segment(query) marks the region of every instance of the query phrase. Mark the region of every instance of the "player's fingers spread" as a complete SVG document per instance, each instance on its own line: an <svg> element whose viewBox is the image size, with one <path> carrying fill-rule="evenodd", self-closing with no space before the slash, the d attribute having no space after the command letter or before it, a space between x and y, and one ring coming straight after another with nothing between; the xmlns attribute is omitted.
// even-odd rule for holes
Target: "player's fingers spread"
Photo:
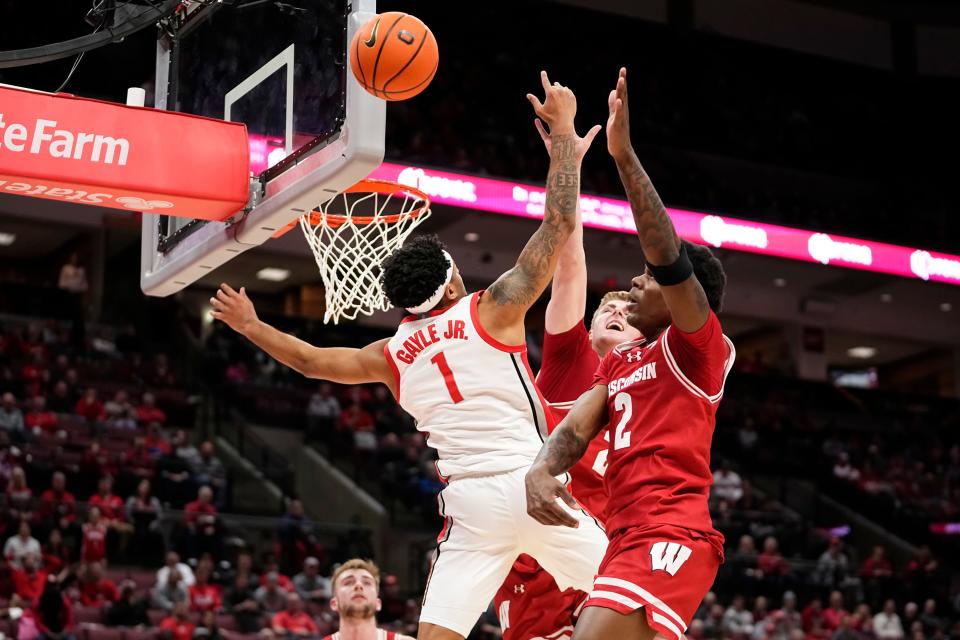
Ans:
<svg viewBox="0 0 960 640"><path fill-rule="evenodd" d="M585 136L585 140L587 143L589 145L602 129L602 126L598 124L593 127L589 130Z"/></svg>
<svg viewBox="0 0 960 640"><path fill-rule="evenodd" d="M527 94L527 99L531 104L534 110L537 115L542 117L543 109L543 105L537 97L532 94Z"/></svg>
<svg viewBox="0 0 960 640"><path fill-rule="evenodd" d="M243 296L245 299L247 296L245 288L245 287L241 287L239 292L241 296Z"/></svg>
<svg viewBox="0 0 960 640"><path fill-rule="evenodd" d="M549 142L550 137L543 124L539 118L534 120L535 126L537 130L544 142Z"/></svg>
<svg viewBox="0 0 960 640"><path fill-rule="evenodd" d="M540 73L541 82L545 92L549 93L551 89L551 85L546 71L542 70Z"/></svg>
<svg viewBox="0 0 960 640"><path fill-rule="evenodd" d="M214 298L210 299L212 300L216 299L219 302L226 302L230 300L230 296L222 289L218 289Z"/></svg>
<svg viewBox="0 0 960 640"><path fill-rule="evenodd" d="M229 295L237 295L237 293L231 286L226 283L222 283L220 289L222 291Z"/></svg>

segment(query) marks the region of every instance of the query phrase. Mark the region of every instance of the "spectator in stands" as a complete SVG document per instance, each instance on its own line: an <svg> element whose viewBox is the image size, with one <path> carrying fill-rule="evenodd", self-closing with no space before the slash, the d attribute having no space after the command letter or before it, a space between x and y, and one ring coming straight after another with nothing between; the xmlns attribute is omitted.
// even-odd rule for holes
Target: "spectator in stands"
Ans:
<svg viewBox="0 0 960 640"><path fill-rule="evenodd" d="M839 621L838 626L833 632L831 636L831 640L861 640L861 636L854 627L855 621L853 616L849 614L845 614Z"/></svg>
<svg viewBox="0 0 960 640"><path fill-rule="evenodd" d="M194 584L189 587L190 605L190 610L193 612L219 611L222 607L222 599L219 587L210 582L210 575L211 571L209 566L199 566L195 576L196 580Z"/></svg>
<svg viewBox="0 0 960 640"><path fill-rule="evenodd" d="M790 566L779 551L777 538L769 535L764 541L764 549L757 557L757 568L760 573L760 578L769 584L778 585L782 583L783 578L790 573Z"/></svg>
<svg viewBox="0 0 960 640"><path fill-rule="evenodd" d="M210 487L204 486L199 489L196 500L186 505L184 512L184 524L186 528L186 536L185 541L189 557L197 557L203 553L209 553L214 557L219 557L219 520L216 508L212 503L213 493Z"/></svg>
<svg viewBox="0 0 960 640"><path fill-rule="evenodd" d="M769 617L771 614L768 601L766 597L761 595L755 598L752 613L754 629L753 636L765 636L764 628L770 622Z"/></svg>
<svg viewBox="0 0 960 640"><path fill-rule="evenodd" d="M127 392L121 389L116 392L113 399L106 402L104 406L105 419L108 426L116 428L120 428L135 429L137 425L137 414L136 409L129 400Z"/></svg>
<svg viewBox="0 0 960 640"><path fill-rule="evenodd" d="M835 537L830 540L828 549L819 557L816 568L818 583L826 588L834 588L843 584L849 574L849 563L846 555L842 549L842 542L839 538Z"/></svg>
<svg viewBox="0 0 960 640"><path fill-rule="evenodd" d="M714 472L713 479L713 497L717 499L723 499L735 505L740 500L743 495L743 483L741 477L730 468L729 460L721 460L718 469Z"/></svg>
<svg viewBox="0 0 960 640"><path fill-rule="evenodd" d="M193 636L194 640L220 640L222 637L218 625L218 619L216 613L212 611L206 611L201 616L198 626L195 628Z"/></svg>
<svg viewBox="0 0 960 640"><path fill-rule="evenodd" d="M297 594L305 601L311 601L320 602L328 600L331 596L330 581L319 574L320 563L318 559L314 557L308 557L304 562L302 572L296 575L293 579L293 583Z"/></svg>
<svg viewBox="0 0 960 640"><path fill-rule="evenodd" d="M72 294L80 295L86 292L89 287L86 274L85 269L80 263L80 258L78 252L73 252L67 262L62 266L59 277L58 283L58 287L63 290Z"/></svg>
<svg viewBox="0 0 960 640"><path fill-rule="evenodd" d="M6 431L10 436L12 441L18 442L23 440L25 430L23 413L17 405L15 396L8 392L3 394L0 404L0 429Z"/></svg>
<svg viewBox="0 0 960 640"><path fill-rule="evenodd" d="M91 506L88 512L88 521L82 525L82 537L81 558L82 562L87 563L102 562L106 557L107 527L101 517L99 507Z"/></svg>
<svg viewBox="0 0 960 640"><path fill-rule="evenodd" d="M943 618L937 615L936 609L937 601L931 598L925 601L923 611L919 617L919 621L922 623L924 632L928 637L944 632L947 626Z"/></svg>
<svg viewBox="0 0 960 640"><path fill-rule="evenodd" d="M815 597L802 611L803 630L809 636L820 638L826 635L824 628L824 614L821 599Z"/></svg>
<svg viewBox="0 0 960 640"><path fill-rule="evenodd" d="M359 402L354 402L340 415L339 426L340 431L352 433L353 445L355 449L362 451L373 451L377 448L376 438L374 433L375 423L372 416L362 406Z"/></svg>
<svg viewBox="0 0 960 640"><path fill-rule="evenodd" d="M253 556L249 550L241 550L237 555L236 563L231 580L240 575L244 575L255 590L260 584L259 576L253 571Z"/></svg>
<svg viewBox="0 0 960 640"><path fill-rule="evenodd" d="M756 447L759 437L753 418L747 418L739 429L737 434L741 452L746 453L751 453Z"/></svg>
<svg viewBox="0 0 960 640"><path fill-rule="evenodd" d="M745 608L745 601L744 597L740 595L735 595L731 605L725 612L723 622L723 631L736 639L743 640L750 637L753 632L753 616L751 612Z"/></svg>
<svg viewBox="0 0 960 640"><path fill-rule="evenodd" d="M47 405L52 412L65 414L73 412L76 407L76 404L67 384L64 380L59 380L54 386L52 393L48 396Z"/></svg>
<svg viewBox="0 0 960 640"><path fill-rule="evenodd" d="M872 602L876 602L883 594L888 592L893 574L891 562L886 558L886 552L883 546L878 545L873 548L871 556L864 562L860 570L860 576L863 582L867 597Z"/></svg>
<svg viewBox="0 0 960 640"><path fill-rule="evenodd" d="M189 594L188 589L184 583L180 573L175 569L166 573L166 582L153 588L152 597L154 607L172 611L175 605L183 605L186 610L189 606Z"/></svg>
<svg viewBox="0 0 960 640"><path fill-rule="evenodd" d="M93 387L88 387L81 398L75 406L74 413L92 423L102 420L105 416L103 403L99 400L98 396L97 389Z"/></svg>
<svg viewBox="0 0 960 640"><path fill-rule="evenodd" d="M262 610L267 613L275 613L283 610L286 606L288 592L283 589L279 586L279 574L274 571L265 574L264 577L265 584L257 589L255 593L255 597Z"/></svg>
<svg viewBox="0 0 960 640"><path fill-rule="evenodd" d="M28 553L23 558L21 567L13 570L12 577L15 593L26 602L34 602L42 593L49 573L40 567L39 555L34 553Z"/></svg>
<svg viewBox="0 0 960 640"><path fill-rule="evenodd" d="M134 438L133 445L125 454L125 459L127 471L132 474L139 477L148 478L154 476L155 458L147 448L146 443L146 438L143 436L138 436Z"/></svg>
<svg viewBox="0 0 960 640"><path fill-rule="evenodd" d="M157 485L157 490L161 498L166 502L176 506L183 505L189 498L195 487L191 474L190 463L178 454L176 449L170 448L158 461L156 465Z"/></svg>
<svg viewBox="0 0 960 640"><path fill-rule="evenodd" d="M137 594L136 584L131 580L125 580L120 585L118 598L109 608L106 615L107 625L117 627L134 627L151 625L147 612L149 604L145 599Z"/></svg>
<svg viewBox="0 0 960 640"><path fill-rule="evenodd" d="M850 616L849 612L844 609L844 601L843 594L839 591L834 590L830 595L828 608L824 610L823 614L824 624L823 622L824 629L829 632L833 632L840 628L844 623L846 619Z"/></svg>
<svg viewBox="0 0 960 640"><path fill-rule="evenodd" d="M205 441L200 445L198 454L192 464L194 480L197 484L210 486L214 493L214 503L218 508L223 506L226 494L227 477L225 467L219 458L215 455L213 442Z"/></svg>
<svg viewBox="0 0 960 640"><path fill-rule="evenodd" d="M26 414L24 420L26 428L36 434L43 433L53 433L59 424L59 420L56 414L46 408L46 400L43 396L37 395L33 397L30 410Z"/></svg>
<svg viewBox="0 0 960 640"><path fill-rule="evenodd" d="M297 593L292 593L287 595L287 608L277 612L271 617L271 628L276 635L281 638L309 638L318 636L318 627L310 615L304 611L303 601Z"/></svg>
<svg viewBox="0 0 960 640"><path fill-rule="evenodd" d="M922 545L914 554L913 558L909 561L904 570L904 578L909 592L921 594L931 593L937 586L939 570L939 563L933 558L930 548Z"/></svg>
<svg viewBox="0 0 960 640"><path fill-rule="evenodd" d="M25 520L21 520L19 524L17 534L9 538L4 545L4 556L14 569L22 568L23 564L23 559L28 555L33 555L39 559L41 555L41 548L39 543L31 534L31 528L29 523Z"/></svg>
<svg viewBox="0 0 960 640"><path fill-rule="evenodd" d="M42 548L42 565L47 572L53 574L58 574L71 563L73 557L70 548L65 545L59 529L52 529L49 534L47 543Z"/></svg>
<svg viewBox="0 0 960 640"><path fill-rule="evenodd" d="M715 591L709 591L704 597L694 614L694 619L702 620L706 620L709 615L712 608L717 602L717 596Z"/></svg>
<svg viewBox="0 0 960 640"><path fill-rule="evenodd" d="M5 491L7 502L7 516L11 521L28 520L33 520L33 507L32 503L33 493L27 484L26 475L22 467L17 466L12 469L10 480Z"/></svg>
<svg viewBox="0 0 960 640"><path fill-rule="evenodd" d="M58 528L64 533L75 528L76 516L76 500L73 494L66 489L66 478L63 472L57 471L52 475L51 488L45 491L41 496L39 514L42 522L45 526Z"/></svg>
<svg viewBox="0 0 960 640"><path fill-rule="evenodd" d="M228 590L225 599L226 608L233 616L241 633L254 633L260 630L261 607L257 600L253 585L250 579L250 574L238 572L234 579L232 588Z"/></svg>
<svg viewBox="0 0 960 640"><path fill-rule="evenodd" d="M904 637L904 630L899 616L896 612L896 605L895 601L891 599L887 599L884 603L883 610L877 613L873 618L873 632L879 640L902 640Z"/></svg>
<svg viewBox="0 0 960 640"><path fill-rule="evenodd" d="M40 640L72 640L74 627L73 605L62 591L59 581L53 576L48 576L43 592L35 608L35 616L37 629L40 633Z"/></svg>
<svg viewBox="0 0 960 640"><path fill-rule="evenodd" d="M127 518L133 528L132 537L130 543L130 551L132 556L142 561L158 557L158 552L162 553L164 543L160 529L160 521L162 514L162 508L160 502L151 492L151 482L147 479L143 479L138 483L136 495L132 496L127 500L126 507Z"/></svg>
<svg viewBox="0 0 960 640"><path fill-rule="evenodd" d="M317 391L311 395L307 408L308 426L307 438L310 439L318 433L332 433L341 415L341 409L339 401L332 395L332 386L324 381L319 387Z"/></svg>
<svg viewBox="0 0 960 640"><path fill-rule="evenodd" d="M382 622L387 623L393 623L401 619L405 612L406 606L406 602L400 590L399 581L395 575L388 574L383 576L380 594L380 599L382 604L379 617Z"/></svg>
<svg viewBox="0 0 960 640"><path fill-rule="evenodd" d="M720 638L724 632L724 622L725 610L721 604L715 604L709 609L709 614L704 620L704 633L709 638Z"/></svg>
<svg viewBox="0 0 960 640"><path fill-rule="evenodd" d="M301 500L294 498L288 502L287 511L281 519L278 528L278 540L281 551L281 566L285 571L292 572L299 568L306 557L317 553L319 548L314 531L314 524L305 513L303 504Z"/></svg>
<svg viewBox="0 0 960 640"><path fill-rule="evenodd" d="M282 571L275 557L271 554L265 559L263 574L260 579L260 585L264 587L267 583L267 576L272 573L277 573L277 581L279 588L288 593L293 592L296 590L292 580Z"/></svg>
<svg viewBox="0 0 960 640"><path fill-rule="evenodd" d="M116 585L113 581L103 575L103 564L98 561L91 561L85 565L78 583L80 594L80 601L85 607L100 606L115 603L119 597Z"/></svg>
<svg viewBox="0 0 960 640"><path fill-rule="evenodd" d="M142 395L141 404L136 408L137 420L141 426L144 426L153 423L164 425L167 419L166 413L156 405L155 396L151 393L147 392Z"/></svg>
<svg viewBox="0 0 960 640"><path fill-rule="evenodd" d="M902 622L904 629L911 630L915 624L919 622L919 607L917 603L912 601L906 603L904 607L904 613L902 618Z"/></svg>
<svg viewBox="0 0 960 640"><path fill-rule="evenodd" d="M107 537L108 553L116 550L118 535L127 533L131 528L126 521L126 510L123 500L112 492L113 486L113 477L106 475L99 479L97 493L92 496L89 501L90 506L99 508L102 520L108 529Z"/></svg>
<svg viewBox="0 0 960 640"><path fill-rule="evenodd" d="M169 577L172 572L177 572L181 580L185 587L189 587L196 583L195 577L193 572L189 565L181 562L178 553L171 551L166 554L164 566L158 570L156 578L156 588L159 588L169 583Z"/></svg>
<svg viewBox="0 0 960 640"><path fill-rule="evenodd" d="M194 635L195 625L189 618L188 602L184 601L178 601L171 609L171 615L161 621L159 627L162 637L166 640L192 640Z"/></svg>
<svg viewBox="0 0 960 640"><path fill-rule="evenodd" d="M833 469L833 474L835 478L853 483L856 483L860 477L860 472L851 463L848 452L843 451L837 456L837 461Z"/></svg>
<svg viewBox="0 0 960 640"><path fill-rule="evenodd" d="M764 631L765 635L772 640L789 640L794 632L803 630L803 621L801 613L797 609L797 598L793 591L786 591L783 595L781 608L772 613Z"/></svg>

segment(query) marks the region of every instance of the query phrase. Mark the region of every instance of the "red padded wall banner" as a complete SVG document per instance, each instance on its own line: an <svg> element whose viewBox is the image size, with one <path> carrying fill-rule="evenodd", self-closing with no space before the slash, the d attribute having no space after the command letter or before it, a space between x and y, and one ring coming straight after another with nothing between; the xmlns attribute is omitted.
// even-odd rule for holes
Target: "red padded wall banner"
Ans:
<svg viewBox="0 0 960 640"><path fill-rule="evenodd" d="M210 220L224 220L246 206L249 189L249 152L246 125L154 109L135 107L59 94L49 94L0 85L0 192L115 208Z"/></svg>

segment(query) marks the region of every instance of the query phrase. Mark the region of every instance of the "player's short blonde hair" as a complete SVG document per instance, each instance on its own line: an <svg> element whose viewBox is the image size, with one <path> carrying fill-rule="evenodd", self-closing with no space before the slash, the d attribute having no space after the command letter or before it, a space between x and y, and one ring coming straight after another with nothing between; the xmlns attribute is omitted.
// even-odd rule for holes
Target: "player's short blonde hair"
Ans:
<svg viewBox="0 0 960 640"><path fill-rule="evenodd" d="M334 572L331 579L331 590L335 591L339 577L345 572L349 570L359 569L364 570L370 573L375 581L377 593L379 594L380 575L380 571L378 567L373 561L357 558L353 558L340 565Z"/></svg>
<svg viewBox="0 0 960 640"><path fill-rule="evenodd" d="M630 302L629 291L622 291L616 290L608 292L604 295L600 302L591 319L591 327L596 318L605 305L614 300L618 300L626 302Z"/></svg>

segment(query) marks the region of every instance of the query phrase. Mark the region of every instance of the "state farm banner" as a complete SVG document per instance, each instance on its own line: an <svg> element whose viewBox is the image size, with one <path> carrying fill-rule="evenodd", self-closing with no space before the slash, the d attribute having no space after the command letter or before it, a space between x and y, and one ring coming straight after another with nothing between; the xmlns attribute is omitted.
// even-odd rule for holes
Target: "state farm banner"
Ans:
<svg viewBox="0 0 960 640"><path fill-rule="evenodd" d="M211 220L224 220L246 206L249 188L249 155L246 125L154 109L130 106L60 94L50 94L0 85L0 192L116 208Z"/></svg>

